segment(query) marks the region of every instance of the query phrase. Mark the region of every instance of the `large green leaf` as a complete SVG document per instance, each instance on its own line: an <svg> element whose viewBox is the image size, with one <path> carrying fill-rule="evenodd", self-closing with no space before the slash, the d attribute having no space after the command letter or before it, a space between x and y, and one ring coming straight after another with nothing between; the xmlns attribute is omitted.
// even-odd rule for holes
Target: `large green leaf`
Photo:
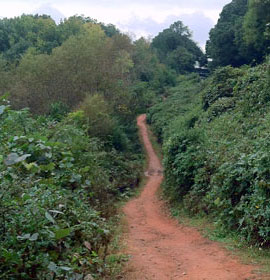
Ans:
<svg viewBox="0 0 270 280"><path fill-rule="evenodd" d="M55 221L53 217L52 217L48 211L47 213L46 211L45 216L50 222L55 223Z"/></svg>
<svg viewBox="0 0 270 280"><path fill-rule="evenodd" d="M55 231L55 238L58 240L63 238L67 236L71 233L71 228L67 228L65 229L60 229Z"/></svg>
<svg viewBox="0 0 270 280"><path fill-rule="evenodd" d="M2 105L0 107L0 115L4 113L6 106Z"/></svg>
<svg viewBox="0 0 270 280"><path fill-rule="evenodd" d="M10 153L4 161L4 162L7 166L16 164L17 163L24 161L25 159L31 156L31 154L25 154L21 156L20 156L16 153Z"/></svg>

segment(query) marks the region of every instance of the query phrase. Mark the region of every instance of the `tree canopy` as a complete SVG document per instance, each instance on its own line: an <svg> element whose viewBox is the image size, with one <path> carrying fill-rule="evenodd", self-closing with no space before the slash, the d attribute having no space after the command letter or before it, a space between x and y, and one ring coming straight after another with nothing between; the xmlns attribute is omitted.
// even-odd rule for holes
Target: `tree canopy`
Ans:
<svg viewBox="0 0 270 280"><path fill-rule="evenodd" d="M249 0L249 6L247 14L245 15L243 27L244 27L244 42L249 48L253 52L254 58L257 62L261 62L265 55L269 54L270 40L269 32L270 30L270 0Z"/></svg>
<svg viewBox="0 0 270 280"><path fill-rule="evenodd" d="M248 6L248 0L234 0L224 7L220 15L218 22L214 28L212 28L209 34L210 36L207 42L206 46L206 50L207 56L213 59L212 65L213 67L230 65L235 66L239 66L249 62L245 55L243 55L243 40L242 36L243 33L242 26L244 19Z"/></svg>
<svg viewBox="0 0 270 280"><path fill-rule="evenodd" d="M210 32L210 37L207 42L206 49L207 56L212 59L211 67L215 68L219 66L225 66L230 65L236 67L246 64L254 64L261 63L269 52L270 36L269 37L270 25L270 0L234 0L224 7L217 24Z"/></svg>
<svg viewBox="0 0 270 280"><path fill-rule="evenodd" d="M166 29L161 32L154 38L152 42L152 46L157 52L160 61L173 69L178 73L182 73L189 72L194 70L194 66L197 61L204 65L205 61L205 57L202 51L192 39L192 34L188 27L184 25L182 21L177 21L171 25L168 29Z"/></svg>
<svg viewBox="0 0 270 280"><path fill-rule="evenodd" d="M106 25L88 17L78 16L73 16L64 20L58 25L55 22L49 15L21 15L20 17L0 19L0 52L4 57L6 59L11 62L17 62L26 51L30 48L34 48L37 53L50 54L54 48L59 46L71 36L78 34L82 31L85 23L99 24L109 38L121 32L113 25L111 24Z"/></svg>

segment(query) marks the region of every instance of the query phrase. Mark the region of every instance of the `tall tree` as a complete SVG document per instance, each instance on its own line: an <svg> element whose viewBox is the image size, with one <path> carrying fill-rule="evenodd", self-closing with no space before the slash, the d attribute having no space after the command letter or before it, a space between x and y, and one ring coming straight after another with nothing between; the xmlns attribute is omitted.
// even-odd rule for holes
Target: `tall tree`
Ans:
<svg viewBox="0 0 270 280"><path fill-rule="evenodd" d="M134 66L133 70L134 78L144 82L148 82L152 80L154 76L155 71L158 66L158 58L153 52L150 41L149 41L144 38L141 38L134 42L134 46L133 55Z"/></svg>
<svg viewBox="0 0 270 280"><path fill-rule="evenodd" d="M249 49L251 49L253 54L254 54L254 58L256 62L260 62L264 59L265 55L270 53L269 46L270 48L270 38L269 34L270 28L270 0L250 0L249 2L248 11L245 17L244 22L244 38L245 42Z"/></svg>
<svg viewBox="0 0 270 280"><path fill-rule="evenodd" d="M166 29L161 32L153 39L152 43L152 47L157 50L158 56L162 63L166 64L179 73L183 73L193 71L196 60L202 64L206 63L205 62L205 57L202 51L192 39L192 34L188 27L184 25L181 21L177 21L171 25L168 29Z"/></svg>
<svg viewBox="0 0 270 280"><path fill-rule="evenodd" d="M219 18L218 22L215 27L211 29L210 34L210 38L207 42L206 47L206 52L208 57L212 59L212 67L231 65L234 66L239 66L249 62L247 58L244 54L243 46L240 46L243 44L242 31L242 26L245 14L246 14L248 5L248 0L234 0L225 6L222 11Z"/></svg>
<svg viewBox="0 0 270 280"><path fill-rule="evenodd" d="M10 19L5 18L0 21L0 51L4 56L7 60L12 61L19 60L23 54L27 51L28 48L33 47L40 53L50 53L53 49L59 45L59 38L57 30L57 26L55 22L48 16L44 15L40 16L36 15L22 15L21 17L17 17Z"/></svg>
<svg viewBox="0 0 270 280"><path fill-rule="evenodd" d="M43 113L49 110L50 103L60 101L71 107L76 107L87 95L100 94L112 103L117 100L117 102L123 102L125 98L119 97L125 90L125 84L128 83L128 75L133 66L129 48L131 49L131 41L126 35L116 35L111 38L106 35L99 24L85 23L81 32L75 36L71 36L60 46L54 49L51 55L45 54L38 54L30 48L22 58L19 65L15 71L16 82L10 87L12 102L17 107L30 107L33 112Z"/></svg>

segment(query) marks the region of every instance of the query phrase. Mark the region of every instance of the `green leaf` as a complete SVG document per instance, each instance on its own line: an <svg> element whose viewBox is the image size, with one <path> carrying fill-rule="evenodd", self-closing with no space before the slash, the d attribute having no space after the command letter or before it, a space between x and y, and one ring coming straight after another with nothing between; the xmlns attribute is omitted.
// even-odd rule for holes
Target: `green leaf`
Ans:
<svg viewBox="0 0 270 280"><path fill-rule="evenodd" d="M54 219L50 214L49 212L46 212L45 215L46 218L51 222L55 224L55 220Z"/></svg>
<svg viewBox="0 0 270 280"><path fill-rule="evenodd" d="M6 108L6 106L2 105L0 107L0 115L3 114Z"/></svg>
<svg viewBox="0 0 270 280"><path fill-rule="evenodd" d="M67 236L71 233L71 228L67 228L65 229L60 229L55 231L55 238L58 240L63 238Z"/></svg>
<svg viewBox="0 0 270 280"><path fill-rule="evenodd" d="M18 253L17 252L9 251L4 248L3 248L1 249L0 250L0 255L4 257L4 259L8 262L17 263L15 264L20 264L22 262L20 257Z"/></svg>
<svg viewBox="0 0 270 280"><path fill-rule="evenodd" d="M64 266L60 266L62 267L58 267L62 270L67 271L71 271L72 269L72 268Z"/></svg>
<svg viewBox="0 0 270 280"><path fill-rule="evenodd" d="M57 273L57 266L54 262L50 262L50 263L48 267L49 270L55 273Z"/></svg>
<svg viewBox="0 0 270 280"><path fill-rule="evenodd" d="M31 170L31 171L35 172L39 170L38 165L35 163L33 162L28 164L26 163L24 164L25 168L29 171Z"/></svg>
<svg viewBox="0 0 270 280"><path fill-rule="evenodd" d="M214 203L217 207L220 203L220 198L218 197L214 202Z"/></svg>
<svg viewBox="0 0 270 280"><path fill-rule="evenodd" d="M39 234L38 233L34 233L29 239L31 241L36 241L38 238Z"/></svg>
<svg viewBox="0 0 270 280"><path fill-rule="evenodd" d="M27 194L23 193L22 196L21 196L24 201L26 201L32 198L31 197L31 196Z"/></svg>
<svg viewBox="0 0 270 280"><path fill-rule="evenodd" d="M7 166L12 165L25 160L27 158L31 156L31 154L25 154L21 156L20 156L16 153L12 153L7 156L7 157L4 161L4 162Z"/></svg>
<svg viewBox="0 0 270 280"><path fill-rule="evenodd" d="M97 256L98 258L98 254L94 251L92 251L91 254L91 256L96 258Z"/></svg>
<svg viewBox="0 0 270 280"><path fill-rule="evenodd" d="M52 163L50 163L46 165L40 165L40 169L43 171L50 171L54 170L55 166L55 164L51 162Z"/></svg>
<svg viewBox="0 0 270 280"><path fill-rule="evenodd" d="M26 240L30 239L31 235L29 234L25 234L21 236L17 236L18 240L25 240L28 239Z"/></svg>

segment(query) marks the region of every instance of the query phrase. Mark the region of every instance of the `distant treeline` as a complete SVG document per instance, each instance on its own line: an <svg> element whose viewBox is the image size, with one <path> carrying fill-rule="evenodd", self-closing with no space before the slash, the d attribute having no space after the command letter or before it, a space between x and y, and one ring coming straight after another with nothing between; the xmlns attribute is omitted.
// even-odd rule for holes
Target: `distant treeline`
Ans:
<svg viewBox="0 0 270 280"><path fill-rule="evenodd" d="M74 16L64 20L58 25L47 15L23 15L19 17L0 20L0 93L10 92L11 105L15 108L29 107L34 113L49 113L51 103L62 102L70 108L76 108L88 95L98 94L103 96L109 103L113 104L114 110L122 110L132 104L133 109L139 108L143 104L147 105L154 91L163 91L166 86L173 85L177 74L191 72L195 70L194 66L197 60L203 65L207 64L205 55L192 39L190 30L180 21L176 22L162 32L151 42L143 38L133 42L128 35L121 33L113 24L106 25L89 18L78 16Z"/></svg>

